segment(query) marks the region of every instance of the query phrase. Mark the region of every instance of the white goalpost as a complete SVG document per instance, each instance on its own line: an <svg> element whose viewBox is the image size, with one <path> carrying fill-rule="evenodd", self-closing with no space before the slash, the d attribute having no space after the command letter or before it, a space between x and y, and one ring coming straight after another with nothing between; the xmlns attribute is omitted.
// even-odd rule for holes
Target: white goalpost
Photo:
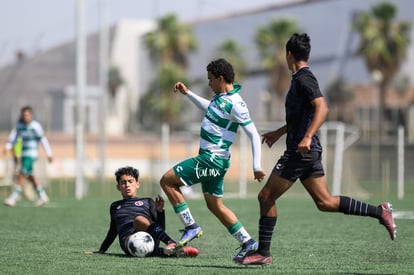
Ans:
<svg viewBox="0 0 414 275"><path fill-rule="evenodd" d="M333 196L341 193L342 180L343 176L344 156L345 151L357 141L360 137L360 131L358 127L340 122L329 121L324 123L320 129L318 135L324 150L323 166L328 170L328 150L333 147L334 152L331 154L333 159L329 162L332 164L332 184L331 188ZM251 176L251 161L250 154L251 148L246 134L241 130L237 146L239 155L235 159L240 161L232 164L238 166L238 172L239 176L238 181L238 190L233 193L226 193L227 196L236 196L239 198L245 198L248 196L247 183ZM398 162L397 194L399 199L404 198L404 172L405 174L404 149L405 145L404 140L404 128L399 126L398 133L397 156ZM261 133L277 127L278 125L266 123L267 124L257 124L256 126ZM262 165L266 166L267 174L269 174L271 167L275 163L264 163L267 159L264 152L262 151ZM190 131L192 137L197 131L198 125L194 125ZM283 152L277 152L276 158ZM272 156L272 161L277 161Z"/></svg>
<svg viewBox="0 0 414 275"><path fill-rule="evenodd" d="M327 156L327 152L328 148L328 131L335 131L335 138L333 168L332 193L334 195L339 195L341 191L341 185L343 162L344 154L345 150L349 147L360 137L360 133L358 128L354 126L347 126L341 122L325 122L323 126L320 129L320 135L321 143L325 151L325 156ZM327 166L327 157L323 158L323 164L326 170Z"/></svg>
<svg viewBox="0 0 414 275"><path fill-rule="evenodd" d="M358 128L354 126L348 126L341 122L326 122L320 129L319 138L320 136L321 143L325 151L325 156L327 156L328 144L328 132L335 132L335 138L333 168L332 193L334 195L339 195L341 190L342 171L344 154L345 150L349 147L361 136ZM247 137L241 130L240 141L240 173L238 197L243 198L247 197L247 180L246 171L248 170L248 166L246 158L250 148L248 145ZM327 157L323 158L323 166L327 169Z"/></svg>

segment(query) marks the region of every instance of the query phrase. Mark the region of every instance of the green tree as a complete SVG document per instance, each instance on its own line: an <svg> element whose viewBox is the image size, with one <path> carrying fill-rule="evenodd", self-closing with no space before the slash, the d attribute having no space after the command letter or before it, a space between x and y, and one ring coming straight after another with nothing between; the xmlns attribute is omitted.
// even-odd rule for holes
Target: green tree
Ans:
<svg viewBox="0 0 414 275"><path fill-rule="evenodd" d="M326 90L327 97L330 107L329 116L329 120L333 120L345 122L351 122L349 108L346 108L347 104L354 98L354 94L353 94L351 89L346 81L341 78L339 78L329 84Z"/></svg>
<svg viewBox="0 0 414 275"><path fill-rule="evenodd" d="M156 62L164 63L165 62L171 62L180 66L184 69L186 69L188 64L187 56L192 51L196 50L197 46L196 40L192 33L191 34L190 26L185 24L180 23L175 15L168 15L158 20L158 29L147 34L145 41L150 53L151 58Z"/></svg>
<svg viewBox="0 0 414 275"><path fill-rule="evenodd" d="M268 115L269 115L268 119L274 119L275 114L277 119L282 119L281 115L283 112L272 114L283 105L283 97L290 84L291 75L286 65L285 56L285 44L292 34L300 31L295 20L287 19L281 19L279 20L273 20L266 26L258 28L256 32L255 41L262 59L262 64L265 70L269 71L269 87L268 87L271 97L271 102L269 107Z"/></svg>
<svg viewBox="0 0 414 275"><path fill-rule="evenodd" d="M118 89L123 83L124 85L124 80L118 67L114 66L111 66L108 71L108 78L107 83L109 92L110 92L111 97L112 101L115 97Z"/></svg>
<svg viewBox="0 0 414 275"><path fill-rule="evenodd" d="M399 22L396 20L397 8L391 3L384 2L372 7L371 11L359 13L353 27L360 36L360 43L356 54L363 56L367 68L377 83L380 92L379 101L379 118L381 122L386 121L385 117L386 91L392 82L394 77L399 71L401 63L405 59L410 41L410 34L411 26L410 22ZM380 123L378 131L381 137L384 135L384 123Z"/></svg>
<svg viewBox="0 0 414 275"><path fill-rule="evenodd" d="M188 25L181 24L175 15L168 15L159 19L158 24L158 28L154 31L147 34L145 40L152 61L157 68L157 74L152 82L146 95L142 98L140 103L141 109L140 115L141 121L154 130L158 125L156 118L161 119L157 121L169 123L172 129L176 129L183 109L172 92L173 85L177 81L186 81L185 76L188 64L188 54L196 49L196 41Z"/></svg>
<svg viewBox="0 0 414 275"><path fill-rule="evenodd" d="M154 80L150 83L149 92L144 95L140 102L140 110L139 115L141 124L145 129L152 130L156 128L160 128L160 123L165 122L169 124L173 130L179 129L178 119L183 109L182 104L184 103L179 98L177 101L177 96L173 96L172 87L175 82L179 80L187 83L188 81L183 70L179 69L176 65L170 62L161 64Z"/></svg>

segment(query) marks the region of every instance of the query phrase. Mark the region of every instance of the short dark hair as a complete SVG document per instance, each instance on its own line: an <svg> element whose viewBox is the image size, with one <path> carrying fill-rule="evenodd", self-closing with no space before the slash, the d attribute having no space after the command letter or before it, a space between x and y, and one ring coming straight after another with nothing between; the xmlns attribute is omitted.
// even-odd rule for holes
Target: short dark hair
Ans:
<svg viewBox="0 0 414 275"><path fill-rule="evenodd" d="M291 52L294 57L297 61L308 61L311 49L310 41L310 37L305 33L302 34L294 33L287 42L286 45L286 53Z"/></svg>
<svg viewBox="0 0 414 275"><path fill-rule="evenodd" d="M222 58L210 62L207 66L207 71L209 72L217 78L222 75L226 83L233 83L234 81L235 74L232 66L229 62Z"/></svg>
<svg viewBox="0 0 414 275"><path fill-rule="evenodd" d="M20 115L18 121L19 123L23 123L23 113L27 111L31 113L32 114L33 114L33 110L31 106L27 105L23 107L20 110Z"/></svg>
<svg viewBox="0 0 414 275"><path fill-rule="evenodd" d="M28 111L32 113L33 113L33 111L32 107L27 105L27 106L22 107L20 111L22 113L26 111Z"/></svg>
<svg viewBox="0 0 414 275"><path fill-rule="evenodd" d="M138 169L134 168L130 166L125 166L127 167L122 167L118 169L115 173L116 181L118 185L120 178L124 175L128 175L134 177L137 182L139 177L139 173Z"/></svg>

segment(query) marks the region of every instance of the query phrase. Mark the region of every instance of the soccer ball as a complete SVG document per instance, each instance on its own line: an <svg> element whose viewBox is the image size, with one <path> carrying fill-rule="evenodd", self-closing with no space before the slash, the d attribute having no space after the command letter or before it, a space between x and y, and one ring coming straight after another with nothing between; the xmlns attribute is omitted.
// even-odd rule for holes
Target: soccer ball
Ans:
<svg viewBox="0 0 414 275"><path fill-rule="evenodd" d="M128 240L128 250L131 254L132 255L138 257L144 257L149 254L154 250L154 241L151 235L146 232L142 231L140 231L131 235Z"/></svg>

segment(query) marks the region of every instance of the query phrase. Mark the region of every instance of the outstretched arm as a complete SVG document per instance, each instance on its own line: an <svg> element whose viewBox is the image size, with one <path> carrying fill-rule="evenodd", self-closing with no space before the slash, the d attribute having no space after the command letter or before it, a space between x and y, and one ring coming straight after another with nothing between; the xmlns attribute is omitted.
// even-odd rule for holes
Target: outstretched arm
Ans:
<svg viewBox="0 0 414 275"><path fill-rule="evenodd" d="M92 251L86 251L83 253L88 254L104 254L111 245L115 239L117 235L117 231L115 226L114 228L111 224L106 237L102 243L99 249L100 250Z"/></svg>
<svg viewBox="0 0 414 275"><path fill-rule="evenodd" d="M262 143L266 143L270 149L271 146L272 147L273 144L279 140L279 138L285 134L286 134L287 130L287 126L285 125L281 127L274 131L268 132L262 135Z"/></svg>
<svg viewBox="0 0 414 275"><path fill-rule="evenodd" d="M106 236L99 249L100 250L92 251L85 251L84 254L102 254L106 252L109 247L110 247L117 236L117 229L114 219L113 221L111 217L111 220L109 228Z"/></svg>
<svg viewBox="0 0 414 275"><path fill-rule="evenodd" d="M189 90L186 86L186 85L181 82L177 82L174 86L174 91L175 93L179 91L181 93L184 95L187 95L190 100L199 108L204 111L206 111L209 105L210 101L202 97L201 97L194 93Z"/></svg>

